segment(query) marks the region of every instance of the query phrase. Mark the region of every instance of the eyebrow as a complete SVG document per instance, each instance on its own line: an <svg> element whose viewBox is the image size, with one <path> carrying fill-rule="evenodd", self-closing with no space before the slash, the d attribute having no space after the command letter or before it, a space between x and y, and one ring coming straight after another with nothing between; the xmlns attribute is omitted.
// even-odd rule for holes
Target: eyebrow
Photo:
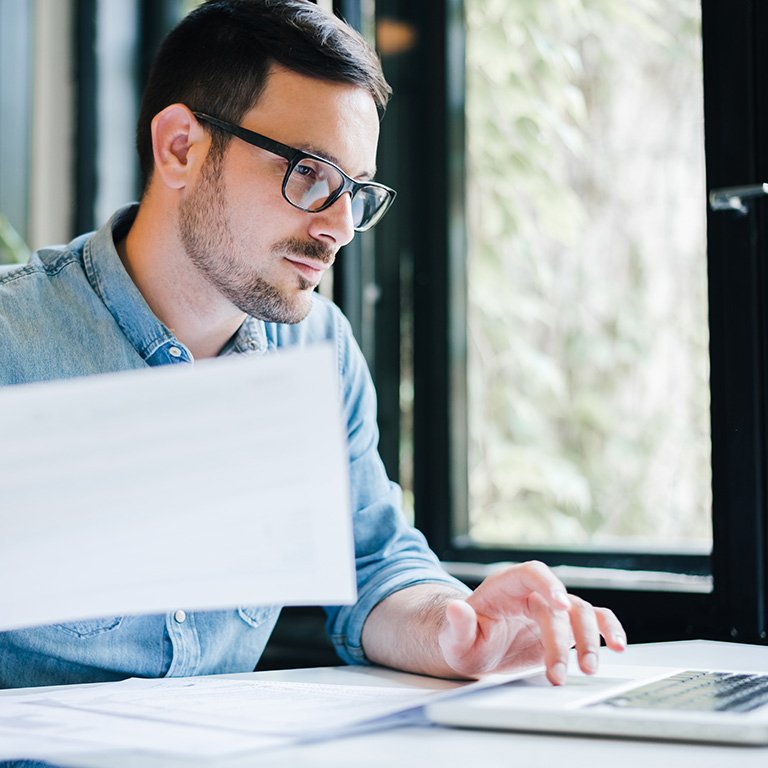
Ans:
<svg viewBox="0 0 768 768"><path fill-rule="evenodd" d="M295 148L314 155L320 158L328 161L334 164L343 170L341 163L336 157L322 150L311 145L296 145ZM352 176L349 174L351 178L362 181L372 181L376 173L376 166L372 170L366 171L357 176Z"/></svg>

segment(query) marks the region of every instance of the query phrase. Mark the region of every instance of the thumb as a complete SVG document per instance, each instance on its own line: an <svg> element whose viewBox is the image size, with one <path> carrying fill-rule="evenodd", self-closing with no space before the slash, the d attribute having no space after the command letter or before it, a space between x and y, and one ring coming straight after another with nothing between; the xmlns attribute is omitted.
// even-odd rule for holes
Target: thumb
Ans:
<svg viewBox="0 0 768 768"><path fill-rule="evenodd" d="M438 641L446 660L450 664L452 659L469 650L475 642L477 631L477 616L474 610L466 601L456 600L447 604L445 611L445 623L439 634Z"/></svg>

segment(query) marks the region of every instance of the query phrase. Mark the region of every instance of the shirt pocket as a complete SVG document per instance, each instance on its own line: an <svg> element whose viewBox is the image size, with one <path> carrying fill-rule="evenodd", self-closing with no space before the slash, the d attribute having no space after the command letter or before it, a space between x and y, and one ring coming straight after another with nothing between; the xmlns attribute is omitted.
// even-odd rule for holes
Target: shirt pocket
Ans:
<svg viewBox="0 0 768 768"><path fill-rule="evenodd" d="M123 621L123 617L106 617L104 618L93 619L53 624L54 628L67 634L82 638L87 638L92 637L118 629Z"/></svg>
<svg viewBox="0 0 768 768"><path fill-rule="evenodd" d="M258 627L274 618L280 609L274 606L261 607L255 606L242 606L238 608L238 614L245 623L254 628Z"/></svg>

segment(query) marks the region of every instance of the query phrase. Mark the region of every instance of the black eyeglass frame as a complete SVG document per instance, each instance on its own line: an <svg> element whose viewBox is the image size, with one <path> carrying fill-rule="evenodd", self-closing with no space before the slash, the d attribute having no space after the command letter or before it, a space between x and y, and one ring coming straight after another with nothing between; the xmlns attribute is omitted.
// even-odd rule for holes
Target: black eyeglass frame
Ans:
<svg viewBox="0 0 768 768"><path fill-rule="evenodd" d="M350 191L352 200L359 190L368 187L374 187L385 191L389 195L375 212L370 222L364 226L354 227L355 231L361 232L369 229L379 222L395 199L396 191L380 183L371 181L359 182L350 177L334 163L323 157L292 147L240 126L226 122L205 113L193 112L194 116L199 120L206 122L252 145L289 160L289 165L282 182L282 195L287 202L297 209L311 213L316 213L327 209L345 193ZM341 187L334 191L322 205L314 209L308 209L298 205L289 199L286 193L286 188L290 175L298 164L307 158L324 163L334 168L341 176L343 180Z"/></svg>

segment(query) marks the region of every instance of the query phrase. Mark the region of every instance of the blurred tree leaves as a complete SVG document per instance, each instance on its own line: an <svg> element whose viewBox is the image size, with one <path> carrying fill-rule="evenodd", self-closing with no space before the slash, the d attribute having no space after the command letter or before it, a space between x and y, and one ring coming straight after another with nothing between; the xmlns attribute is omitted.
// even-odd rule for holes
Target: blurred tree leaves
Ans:
<svg viewBox="0 0 768 768"><path fill-rule="evenodd" d="M698 0L680 0L672 6L655 0L466 0L470 325L470 535L479 542L494 544L577 546L650 543L654 546L707 546L709 536L710 474L700 15Z"/></svg>
<svg viewBox="0 0 768 768"><path fill-rule="evenodd" d="M0 264L11 264L24 263L28 260L30 253L29 249L23 239L12 225L9 219L0 211Z"/></svg>

